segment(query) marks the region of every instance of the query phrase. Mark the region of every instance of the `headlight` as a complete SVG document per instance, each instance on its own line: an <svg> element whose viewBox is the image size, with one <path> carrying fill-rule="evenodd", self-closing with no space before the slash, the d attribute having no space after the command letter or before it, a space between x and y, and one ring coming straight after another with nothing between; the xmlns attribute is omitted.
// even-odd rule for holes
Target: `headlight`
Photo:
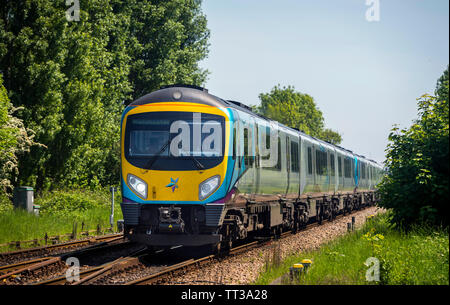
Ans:
<svg viewBox="0 0 450 305"><path fill-rule="evenodd" d="M220 183L220 176L218 175L210 178L200 183L199 188L199 199L202 200L204 199L214 192L218 187Z"/></svg>
<svg viewBox="0 0 450 305"><path fill-rule="evenodd" d="M137 193L144 199L148 198L147 197L147 184L142 180L135 176L131 174L128 174L127 178L128 186L131 188Z"/></svg>

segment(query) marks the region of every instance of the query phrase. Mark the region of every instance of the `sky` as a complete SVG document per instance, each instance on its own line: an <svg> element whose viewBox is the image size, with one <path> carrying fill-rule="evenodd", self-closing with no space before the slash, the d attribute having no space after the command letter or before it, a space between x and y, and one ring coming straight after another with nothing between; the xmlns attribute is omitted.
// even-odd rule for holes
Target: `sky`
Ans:
<svg viewBox="0 0 450 305"><path fill-rule="evenodd" d="M294 86L297 91L311 95L324 115L325 127L338 131L343 139L341 146L380 162L384 162L389 133L395 123L402 128L409 127L417 116L417 98L426 93L434 94L437 80L449 64L449 0L379 0L378 21L367 21L366 14L368 10L375 18L376 0L353 0L203 0L202 9L207 18L211 34L208 57L199 64L210 72L205 86L210 93L224 99L236 100L248 105L260 105L259 93L269 93L275 85Z"/></svg>

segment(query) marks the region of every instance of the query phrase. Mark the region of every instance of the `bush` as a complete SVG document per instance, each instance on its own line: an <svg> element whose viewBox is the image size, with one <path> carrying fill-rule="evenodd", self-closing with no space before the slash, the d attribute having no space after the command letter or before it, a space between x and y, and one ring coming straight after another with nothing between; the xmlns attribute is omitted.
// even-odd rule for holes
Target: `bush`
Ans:
<svg viewBox="0 0 450 305"><path fill-rule="evenodd" d="M449 226L449 212L448 208L449 194L449 120L448 81L448 68L439 80L436 91L436 96L425 95L418 99L419 117L410 128L399 131L398 128L394 128L389 136L389 144L387 150L387 158L385 162L387 173L378 186L380 197L380 206L388 209L393 208L393 222L407 229L416 223L427 223L431 225L440 225Z"/></svg>
<svg viewBox="0 0 450 305"><path fill-rule="evenodd" d="M6 212L6 211L10 211L14 208L13 207L12 203L10 199L6 194L1 191L0 192L0 214Z"/></svg>
<svg viewBox="0 0 450 305"><path fill-rule="evenodd" d="M106 211L110 209L111 201L111 197L106 188L95 191L85 190L58 190L45 192L36 199L35 203L40 206L40 215L70 216L81 219L87 211L97 209L103 209ZM116 211L121 209L117 207L120 201L120 193L116 192L115 200L116 206Z"/></svg>
<svg viewBox="0 0 450 305"><path fill-rule="evenodd" d="M111 200L111 194L107 188L100 188L94 191L88 190L56 190L52 192L47 191L37 195L34 203L41 206L40 214L37 216L22 209L13 209L10 199L6 196L0 195L0 244L12 241L29 240L37 238L43 238L46 233L50 236L71 233L75 222L79 233L83 226L83 230L95 230L98 225L102 228L108 228L110 224ZM119 219L123 218L119 203L120 203L120 192L117 192L115 198L114 224ZM0 252L5 251L9 249L0 249Z"/></svg>

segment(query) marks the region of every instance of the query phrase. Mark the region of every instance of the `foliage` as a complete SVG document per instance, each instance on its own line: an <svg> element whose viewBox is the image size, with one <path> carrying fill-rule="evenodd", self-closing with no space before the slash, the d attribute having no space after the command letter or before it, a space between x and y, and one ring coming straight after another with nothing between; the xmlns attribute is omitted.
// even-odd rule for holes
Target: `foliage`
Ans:
<svg viewBox="0 0 450 305"><path fill-rule="evenodd" d="M94 188L100 185L118 185L120 173L120 119L124 102L156 89L161 85L176 82L186 82L200 85L205 80L207 72L200 69L196 63L206 56L209 33L206 27L206 19L201 12L201 2L197 0L144 1L132 0L80 0L80 20L69 22L65 15L68 8L63 1L41 0L7 0L0 8L0 70L4 72L5 86L8 90L13 105L23 107L18 114L26 126L36 131L36 140L47 147L40 146L32 147L30 153L20 157L20 183L31 185L40 190L63 186L87 186Z"/></svg>
<svg viewBox="0 0 450 305"><path fill-rule="evenodd" d="M299 129L310 135L330 142L334 144L339 144L342 140L341 135L330 129L324 129L324 119L322 113L317 106L314 100L310 95L296 92L294 87L290 86L281 88L279 84L272 89L270 93L261 93L259 96L261 103L259 107L253 107L257 112L271 119L282 123L290 127Z"/></svg>
<svg viewBox="0 0 450 305"><path fill-rule="evenodd" d="M36 204L40 206L40 215L69 216L76 218L81 218L89 210L97 208L104 208L109 209L111 205L111 196L106 189L99 191L80 190L73 189L71 190L56 190L43 192L35 201ZM115 192L115 203L119 202L119 193Z"/></svg>
<svg viewBox="0 0 450 305"><path fill-rule="evenodd" d="M328 128L323 129L318 137L321 139L333 144L337 145L341 143L342 141L342 137L339 133L332 130Z"/></svg>
<svg viewBox="0 0 450 305"><path fill-rule="evenodd" d="M312 265L302 278L300 284L313 285L323 284L327 285L331 284L368 285L449 285L449 237L447 229L422 226L413 226L409 232L402 231L392 225L391 221L392 213L388 213L378 214L366 223L363 228L334 240L324 245L320 249L294 254L286 258L278 268L272 268L268 271L261 273L255 284L269 284L275 279L287 274L290 266L306 258L312 260ZM365 264L370 256L378 259L380 263L380 281L367 281L366 276L369 267Z"/></svg>
<svg viewBox="0 0 450 305"><path fill-rule="evenodd" d="M4 192L2 191L0 191L0 214L1 214L7 211L11 211L13 208L13 206L9 196Z"/></svg>
<svg viewBox="0 0 450 305"><path fill-rule="evenodd" d="M449 123L448 83L448 67L437 83L436 96L424 95L418 99L419 117L410 128L399 131L395 126L390 134L385 165L388 170L378 187L381 198L379 205L386 208L392 208L394 214L393 221L406 228L415 223L425 222L434 225L440 225L449 226L449 212L448 208L449 196Z"/></svg>
<svg viewBox="0 0 450 305"><path fill-rule="evenodd" d="M132 97L137 98L154 90L165 84L183 83L197 85L201 85L205 82L208 72L199 68L198 62L206 57L208 53L208 41L210 33L206 26L207 22L206 18L201 11L201 0L129 0L120 2L115 0L113 8L128 17L129 24L128 39L128 51L131 57L129 77L133 88Z"/></svg>
<svg viewBox="0 0 450 305"><path fill-rule="evenodd" d="M0 244L12 241L16 241L31 240L37 238L43 238L46 233L50 236L72 233L74 223L77 223L77 229L79 233L84 223L83 230L95 230L99 224L103 228L110 228L109 217L111 210L111 195L108 189L101 188L94 191L82 190L63 190L45 191L35 199L35 204L42 206L39 217L22 209L14 209L1 210L1 195L0 198ZM119 204L120 192L117 192L115 198L114 225L120 219L124 219Z"/></svg>
<svg viewBox="0 0 450 305"><path fill-rule="evenodd" d="M24 127L22 120L19 119L13 115L19 109L13 107L9 101L6 89L3 85L3 79L0 73L0 195L3 199L0 200L2 207L0 210L7 209L7 205L10 204L6 197L10 197L12 189L12 183L18 175L18 157L29 151L31 146L39 144L33 141L34 135L33 131Z"/></svg>

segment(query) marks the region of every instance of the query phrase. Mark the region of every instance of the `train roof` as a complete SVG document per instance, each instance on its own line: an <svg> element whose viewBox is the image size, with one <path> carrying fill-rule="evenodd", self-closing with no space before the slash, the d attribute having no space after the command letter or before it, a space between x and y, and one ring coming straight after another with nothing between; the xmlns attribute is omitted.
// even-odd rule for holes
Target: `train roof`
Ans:
<svg viewBox="0 0 450 305"><path fill-rule="evenodd" d="M158 90L145 95L137 99L130 104L130 106L136 106L140 105L164 102L179 102L196 103L208 105L216 107L224 107L229 106L225 101L213 95L209 94L207 89L200 87L188 85L168 85L170 86L165 86Z"/></svg>
<svg viewBox="0 0 450 305"><path fill-rule="evenodd" d="M358 155L350 150L323 140L314 137L305 133L305 132L295 128L292 128L252 111L250 107L242 103L235 101L222 99L209 93L207 89L198 86L182 84L175 84L161 87L159 90L152 92L141 97L130 103L129 106L135 106L154 103L167 102L179 102L196 103L208 105L215 107L231 107L258 117L267 121L277 122L278 125L285 129L298 133L302 136L320 144L333 147L341 151L375 163L380 166L381 166L378 162L369 159L363 156Z"/></svg>

